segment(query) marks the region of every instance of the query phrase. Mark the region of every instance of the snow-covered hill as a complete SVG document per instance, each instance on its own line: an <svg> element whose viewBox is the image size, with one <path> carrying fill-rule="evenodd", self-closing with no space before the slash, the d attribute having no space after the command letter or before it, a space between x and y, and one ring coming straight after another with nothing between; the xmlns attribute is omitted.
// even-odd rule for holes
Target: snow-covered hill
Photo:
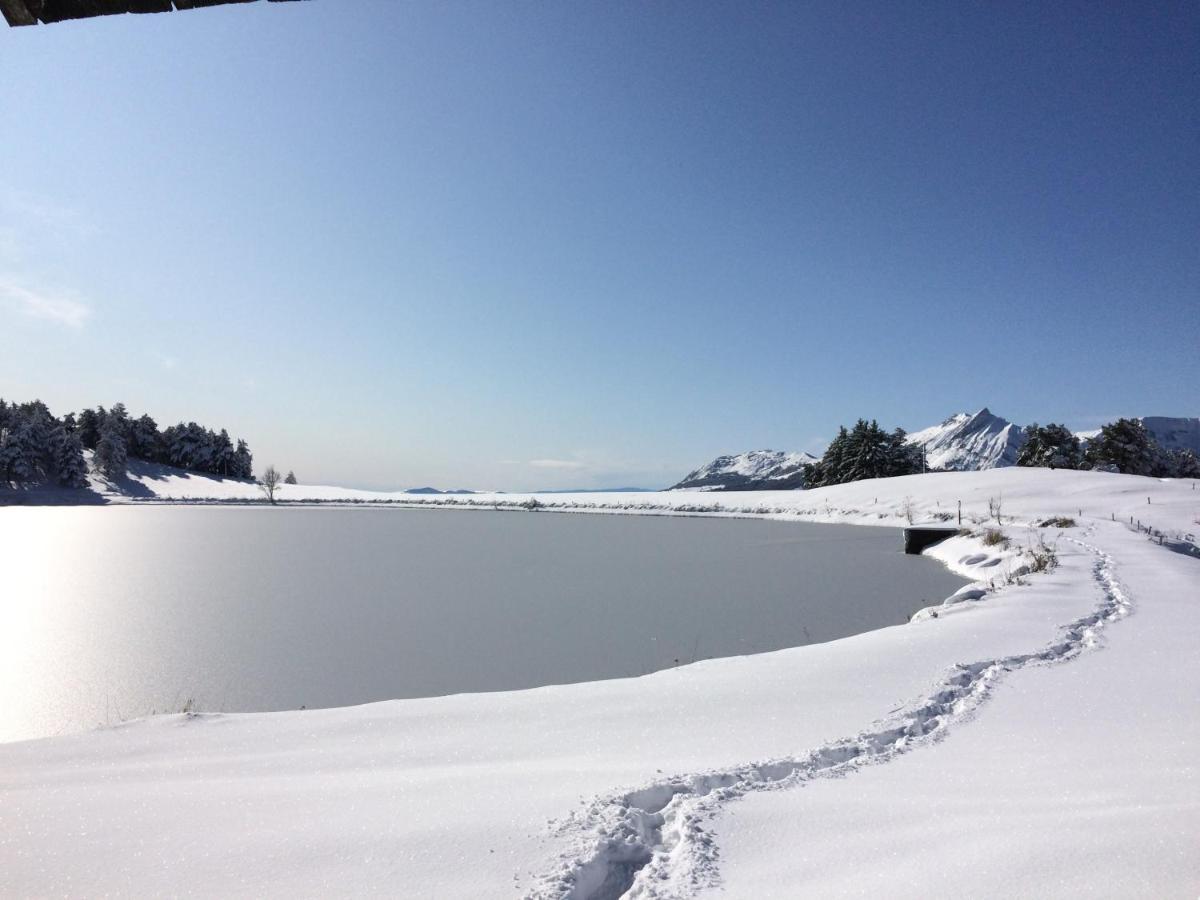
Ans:
<svg viewBox="0 0 1200 900"><path fill-rule="evenodd" d="M952 416L940 424L911 434L908 439L909 443L924 446L928 468L958 471L979 470L1015 465L1018 452L1024 440L1022 428L992 413L985 407L974 414L960 413Z"/></svg>
<svg viewBox="0 0 1200 900"><path fill-rule="evenodd" d="M756 450L734 455L724 455L692 472L670 489L675 490L748 490L802 487L802 466L815 462L817 458L808 453L765 450Z"/></svg>

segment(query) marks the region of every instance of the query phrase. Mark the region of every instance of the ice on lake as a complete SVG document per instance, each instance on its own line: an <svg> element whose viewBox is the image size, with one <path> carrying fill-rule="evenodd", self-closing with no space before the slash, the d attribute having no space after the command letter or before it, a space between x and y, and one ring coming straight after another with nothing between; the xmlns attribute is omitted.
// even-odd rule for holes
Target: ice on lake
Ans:
<svg viewBox="0 0 1200 900"><path fill-rule="evenodd" d="M965 583L931 560L903 555L898 530L732 519L402 509L162 507L0 509L0 542L8 565L0 598L0 741L75 731L159 712L177 712L189 701L204 711L254 711L339 706L384 699L512 689L636 675L709 657L753 653L824 641L904 622L913 611L950 595Z"/></svg>

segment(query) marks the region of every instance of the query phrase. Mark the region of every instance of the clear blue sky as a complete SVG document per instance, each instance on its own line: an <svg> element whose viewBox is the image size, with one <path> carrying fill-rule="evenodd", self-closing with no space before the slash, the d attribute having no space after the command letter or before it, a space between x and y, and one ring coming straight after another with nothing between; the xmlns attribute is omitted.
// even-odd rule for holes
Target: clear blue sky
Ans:
<svg viewBox="0 0 1200 900"><path fill-rule="evenodd" d="M0 31L0 396L44 399L56 412L119 400L166 423L192 418L248 438L260 466L271 461L307 480L368 486L535 487L665 485L716 454L763 447L819 451L838 424L863 416L914 429L984 405L1016 422L1058 420L1083 429L1123 414L1200 415L1200 6L1194 3L410 3L391 0L315 0L108 19Z"/></svg>

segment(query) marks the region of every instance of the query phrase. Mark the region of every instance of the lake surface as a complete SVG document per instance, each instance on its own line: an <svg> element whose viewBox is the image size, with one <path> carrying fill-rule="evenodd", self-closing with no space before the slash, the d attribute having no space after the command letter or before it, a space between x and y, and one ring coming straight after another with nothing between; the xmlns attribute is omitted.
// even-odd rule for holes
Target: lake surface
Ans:
<svg viewBox="0 0 1200 900"><path fill-rule="evenodd" d="M178 712L190 698L201 710L246 711L346 705L384 699L508 689L636 675L697 659L759 652L833 639L905 621L914 610L947 597L965 582L929 559L903 555L898 530L746 520L642 516L392 509L163 507L0 508L0 741L64 733L160 712Z"/></svg>

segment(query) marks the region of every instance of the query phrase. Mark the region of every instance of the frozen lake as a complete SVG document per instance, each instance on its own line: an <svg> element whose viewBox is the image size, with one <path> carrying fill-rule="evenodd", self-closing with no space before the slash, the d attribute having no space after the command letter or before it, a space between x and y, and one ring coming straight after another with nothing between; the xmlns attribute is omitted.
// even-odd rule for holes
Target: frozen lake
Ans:
<svg viewBox="0 0 1200 900"><path fill-rule="evenodd" d="M832 639L905 621L914 610L944 598L965 583L931 560L902 554L900 533L892 529L705 518L387 509L162 507L0 508L0 741L63 733L184 707L189 699L201 710L247 711L347 705L385 699L507 689L635 675L703 658L759 652Z"/></svg>

